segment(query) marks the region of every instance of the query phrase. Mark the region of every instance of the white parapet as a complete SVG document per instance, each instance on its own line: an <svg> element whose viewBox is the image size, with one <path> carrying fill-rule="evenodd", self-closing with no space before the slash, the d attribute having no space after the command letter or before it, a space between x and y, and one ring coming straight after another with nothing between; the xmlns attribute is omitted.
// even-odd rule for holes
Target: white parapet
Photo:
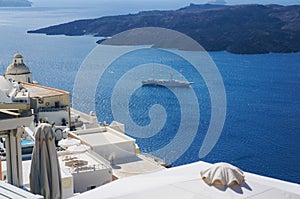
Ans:
<svg viewBox="0 0 300 199"><path fill-rule="evenodd" d="M42 196L33 194L25 190L21 189L17 187L4 182L5 181L0 181L0 188L1 198L20 198L37 199L43 199L44 197Z"/></svg>
<svg viewBox="0 0 300 199"><path fill-rule="evenodd" d="M63 185L65 184L65 190L72 187L75 193L81 193L92 189L100 186L104 184L112 181L112 169L107 161L91 152L86 151L82 153L65 153L63 152L59 154L59 160L61 169L66 175L72 175L72 183L66 179L65 183L62 183ZM66 195L70 195L72 193L66 191Z"/></svg>
<svg viewBox="0 0 300 199"><path fill-rule="evenodd" d="M14 118L10 119L6 119L0 120L0 131L4 131L14 129L17 127L26 126L30 126L33 120L33 116L30 116L28 117Z"/></svg>

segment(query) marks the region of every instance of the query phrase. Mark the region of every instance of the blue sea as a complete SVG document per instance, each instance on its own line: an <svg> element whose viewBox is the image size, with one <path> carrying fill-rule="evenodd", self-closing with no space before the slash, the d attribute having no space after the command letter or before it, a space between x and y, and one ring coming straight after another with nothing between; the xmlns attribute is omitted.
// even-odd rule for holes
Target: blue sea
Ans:
<svg viewBox="0 0 300 199"><path fill-rule="evenodd" d="M273 53L260 55L238 55L225 52L209 52L210 56L216 65L224 82L227 103L225 123L220 137L211 152L203 158L199 158L199 151L202 145L208 129L212 112L209 92L202 77L196 74L194 69L182 60L176 58L164 59L161 63L171 66L178 71L182 67L181 73L187 80L195 82L190 89L194 91L198 101L198 107L200 111L199 126L189 146L176 161L172 162L173 166L181 165L201 160L213 163L223 161L236 165L245 171L272 177L292 182L300 183L300 71L300 53L278 54ZM75 37L59 36L49 36L37 34L25 34L29 30L82 18L92 18L108 14L102 9L92 8L88 9L70 8L62 8L34 7L32 8L0 8L0 74L4 73L7 66L11 63L13 55L18 52L24 56L24 61L31 70L35 80L44 85L69 91L72 95L76 75L83 61L96 46L97 38L90 36ZM141 87L131 95L128 107L132 120L139 126L146 126L151 123L149 112L153 106L158 104L164 108L166 116L165 124L154 136L142 138L133 132L126 133L136 138L141 150L150 154L166 146L173 141L180 126L180 122L191 123L195 122L192 114L183 119L180 113L182 105L172 91L164 87ZM125 72L145 62L153 62L152 57L166 57L165 52L151 49L138 52L137 56L145 58L132 60L129 55L113 64L103 74L97 85L96 104L96 111L99 121L111 122L115 119L110 105L113 88ZM182 143L178 142L178 148L189 140L191 135L187 127L186 134L182 138ZM160 158L165 159L170 155L177 153L175 146L169 153L162 153ZM86 112L90 112L84 108L87 102L82 102L81 109ZM190 103L186 96L184 103ZM140 72L140 76L145 75ZM87 76L86 81L90 81Z"/></svg>

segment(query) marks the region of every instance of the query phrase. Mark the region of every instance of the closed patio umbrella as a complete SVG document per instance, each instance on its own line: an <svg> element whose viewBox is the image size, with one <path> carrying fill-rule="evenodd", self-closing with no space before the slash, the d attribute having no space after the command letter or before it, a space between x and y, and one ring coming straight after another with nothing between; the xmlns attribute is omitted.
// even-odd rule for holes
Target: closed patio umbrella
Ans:
<svg viewBox="0 0 300 199"><path fill-rule="evenodd" d="M61 184L61 177L59 164L55 145L54 140L55 142L55 136L53 130L49 124L42 124L36 129L35 138L35 143L33 151L30 175L30 188L32 193L43 195L47 199L60 199L62 195Z"/></svg>

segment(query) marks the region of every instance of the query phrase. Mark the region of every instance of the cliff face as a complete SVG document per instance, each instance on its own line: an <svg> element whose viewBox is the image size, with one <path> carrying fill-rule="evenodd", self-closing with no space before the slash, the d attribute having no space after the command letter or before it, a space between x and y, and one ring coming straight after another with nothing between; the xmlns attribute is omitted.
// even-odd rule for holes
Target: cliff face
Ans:
<svg viewBox="0 0 300 199"><path fill-rule="evenodd" d="M172 29L186 34L196 40L208 51L221 51L225 50L234 53L242 53L246 54L276 52L300 52L300 6L259 5L240 5L234 6L212 5L199 5L191 4L190 6L174 11L146 11L135 14L117 16L103 17L96 19L79 20L64 24L57 25L32 31L28 31L28 33L43 33L51 35L61 34L70 35L84 35L86 34L98 36L111 36L126 30L141 27L162 27Z"/></svg>

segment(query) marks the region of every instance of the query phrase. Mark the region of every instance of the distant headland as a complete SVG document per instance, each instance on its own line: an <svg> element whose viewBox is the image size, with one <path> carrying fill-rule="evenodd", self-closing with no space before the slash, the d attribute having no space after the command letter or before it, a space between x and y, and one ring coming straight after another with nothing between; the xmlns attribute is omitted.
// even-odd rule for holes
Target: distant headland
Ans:
<svg viewBox="0 0 300 199"><path fill-rule="evenodd" d="M239 54L258 54L274 52L281 53L300 52L300 5L287 6L275 5L260 5L256 4L250 5L235 5L231 6L210 4L203 4L201 5L191 4L188 6L177 10L163 11L143 11L136 14L103 17L95 19L84 19L40 29L27 31L30 33L42 33L50 35L55 35L62 34L72 36L84 35L105 36L103 37L112 36L126 30L143 27L161 27L176 30L185 34L197 41L208 51L226 51Z"/></svg>
<svg viewBox="0 0 300 199"><path fill-rule="evenodd" d="M31 7L32 5L33 4L29 1L25 0L0 0L0 7Z"/></svg>

